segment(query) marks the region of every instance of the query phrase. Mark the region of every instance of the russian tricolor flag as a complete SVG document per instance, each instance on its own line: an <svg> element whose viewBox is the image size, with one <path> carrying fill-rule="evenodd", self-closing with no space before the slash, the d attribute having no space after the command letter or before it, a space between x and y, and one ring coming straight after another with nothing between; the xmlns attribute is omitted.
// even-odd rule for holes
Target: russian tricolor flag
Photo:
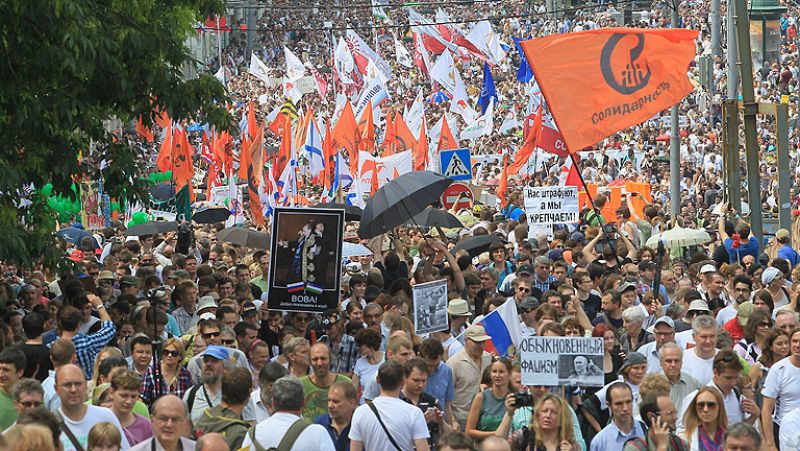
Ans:
<svg viewBox="0 0 800 451"><path fill-rule="evenodd" d="M493 354L508 357L516 353L516 348L521 341L521 335L520 322L515 301L513 299L509 299L501 306L488 314L482 318L478 319L475 323L484 327L486 334L492 337L491 341L486 342L483 349Z"/></svg>

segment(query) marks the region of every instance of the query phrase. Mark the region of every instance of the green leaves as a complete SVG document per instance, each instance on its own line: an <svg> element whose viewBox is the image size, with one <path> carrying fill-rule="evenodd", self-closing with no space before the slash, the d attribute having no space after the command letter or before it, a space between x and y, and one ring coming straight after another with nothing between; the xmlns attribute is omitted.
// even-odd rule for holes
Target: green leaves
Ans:
<svg viewBox="0 0 800 451"><path fill-rule="evenodd" d="M32 183L39 188L51 182L51 192L66 193L75 178L104 179L104 186L111 196L122 201L142 199L147 195L147 163L138 145L123 136L113 137L102 124L117 117L127 130L138 116L151 117L155 104L175 120L202 118L221 130L231 128L235 122L223 107L227 99L224 87L209 75L188 81L181 80L180 69L191 58L185 45L186 38L194 33L193 24L223 10L221 0L136 0L101 2L90 0L57 0L42 2L9 0L4 3L6 14L0 15L0 137L0 226L5 231L0 238L0 258L26 265L42 260L54 268L63 252L56 247L52 234L55 230L55 216L44 196L32 196L30 208L18 209L20 190L24 184ZM108 164L100 171L100 163L104 159ZM85 159L79 166L79 152Z"/></svg>

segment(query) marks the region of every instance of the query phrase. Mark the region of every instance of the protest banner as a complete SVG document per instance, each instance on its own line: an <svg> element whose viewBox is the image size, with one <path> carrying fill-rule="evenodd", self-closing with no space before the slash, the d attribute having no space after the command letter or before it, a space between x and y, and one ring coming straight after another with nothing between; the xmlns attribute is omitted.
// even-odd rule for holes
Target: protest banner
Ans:
<svg viewBox="0 0 800 451"><path fill-rule="evenodd" d="M520 343L519 347L522 383L528 385L558 386L563 385L604 386L603 355L603 338L579 337L525 337Z"/></svg>
<svg viewBox="0 0 800 451"><path fill-rule="evenodd" d="M448 321L447 307L448 303L447 292L447 281L443 279L427 283L418 284L413 287L413 310L415 330L417 334L421 334L447 330L449 326Z"/></svg>
<svg viewBox="0 0 800 451"><path fill-rule="evenodd" d="M578 189L573 186L556 186L552 187L526 187L524 191L524 206L529 226L529 236L533 236L538 233L542 233L542 229L552 229L551 225L575 223L579 221ZM551 231L548 235L552 235Z"/></svg>
<svg viewBox="0 0 800 451"><path fill-rule="evenodd" d="M273 221L268 284L268 308L272 310L318 313L337 307L339 299L339 292L341 273L342 246L344 229L344 210L304 208L276 208Z"/></svg>
<svg viewBox="0 0 800 451"><path fill-rule="evenodd" d="M106 214L104 210L108 210L108 205L106 205L107 196L104 195L102 181L83 180L80 185L81 201L81 222L86 230L94 230L101 229L107 226L106 219Z"/></svg>

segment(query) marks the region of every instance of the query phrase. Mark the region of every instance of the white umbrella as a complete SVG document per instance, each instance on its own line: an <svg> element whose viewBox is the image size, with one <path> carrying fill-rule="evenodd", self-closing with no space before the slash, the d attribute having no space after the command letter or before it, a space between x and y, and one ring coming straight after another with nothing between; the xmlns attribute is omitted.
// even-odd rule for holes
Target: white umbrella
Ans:
<svg viewBox="0 0 800 451"><path fill-rule="evenodd" d="M710 241L711 237L707 232L703 230L683 228L676 225L674 228L652 236L647 240L646 245L655 249L662 240L666 248L681 248L696 245L701 245Z"/></svg>
<svg viewBox="0 0 800 451"><path fill-rule="evenodd" d="M347 242L343 242L343 257L347 258L349 257L364 256L373 255L373 252L368 248L360 244Z"/></svg>

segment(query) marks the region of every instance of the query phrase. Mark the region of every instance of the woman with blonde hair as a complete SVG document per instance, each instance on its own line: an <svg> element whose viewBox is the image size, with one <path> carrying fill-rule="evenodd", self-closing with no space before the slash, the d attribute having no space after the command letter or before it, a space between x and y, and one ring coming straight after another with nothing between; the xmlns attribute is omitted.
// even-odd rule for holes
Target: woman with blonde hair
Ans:
<svg viewBox="0 0 800 451"><path fill-rule="evenodd" d="M160 396L171 394L181 397L191 388L192 383L190 374L184 365L185 349L181 340L177 338L169 338L163 344L158 375L154 371L155 367L151 364L143 376L140 396L143 402L149 407Z"/></svg>
<svg viewBox="0 0 800 451"><path fill-rule="evenodd" d="M390 332L391 337L395 332L400 331L405 332L407 338L412 342L415 353L423 341L415 333L415 329L413 323L409 318L404 316L400 316L392 325Z"/></svg>
<svg viewBox="0 0 800 451"><path fill-rule="evenodd" d="M705 386L700 389L686 410L683 423L685 428L679 435L686 440L692 451L707 450L721 450L724 434L728 426L728 422L723 399L719 390L714 387Z"/></svg>
<svg viewBox="0 0 800 451"><path fill-rule="evenodd" d="M92 427L88 436L88 440L87 451L119 451L121 448L121 442L122 440L120 431L114 424L107 422L99 422Z"/></svg>
<svg viewBox="0 0 800 451"><path fill-rule="evenodd" d="M109 357L115 357L124 358L122 353L117 347L106 346L96 356L93 367L93 377L87 387L90 393L99 385L109 381L105 380L101 380L99 368L102 361Z"/></svg>
<svg viewBox="0 0 800 451"><path fill-rule="evenodd" d="M540 398L534 408L529 425L525 428L515 431L510 438L512 449L519 450L550 451L562 451L566 450L575 451L580 449L575 436L572 414L568 405L562 397L549 393ZM505 415L501 423L495 432L495 435L503 438L508 437L511 420L511 415ZM506 408L515 408L513 396L509 396L506 401Z"/></svg>
<svg viewBox="0 0 800 451"><path fill-rule="evenodd" d="M52 434L50 430L44 426L32 424L16 425L3 434L7 444L6 449L10 451L29 451L33 450L42 451L49 451L55 449Z"/></svg>

